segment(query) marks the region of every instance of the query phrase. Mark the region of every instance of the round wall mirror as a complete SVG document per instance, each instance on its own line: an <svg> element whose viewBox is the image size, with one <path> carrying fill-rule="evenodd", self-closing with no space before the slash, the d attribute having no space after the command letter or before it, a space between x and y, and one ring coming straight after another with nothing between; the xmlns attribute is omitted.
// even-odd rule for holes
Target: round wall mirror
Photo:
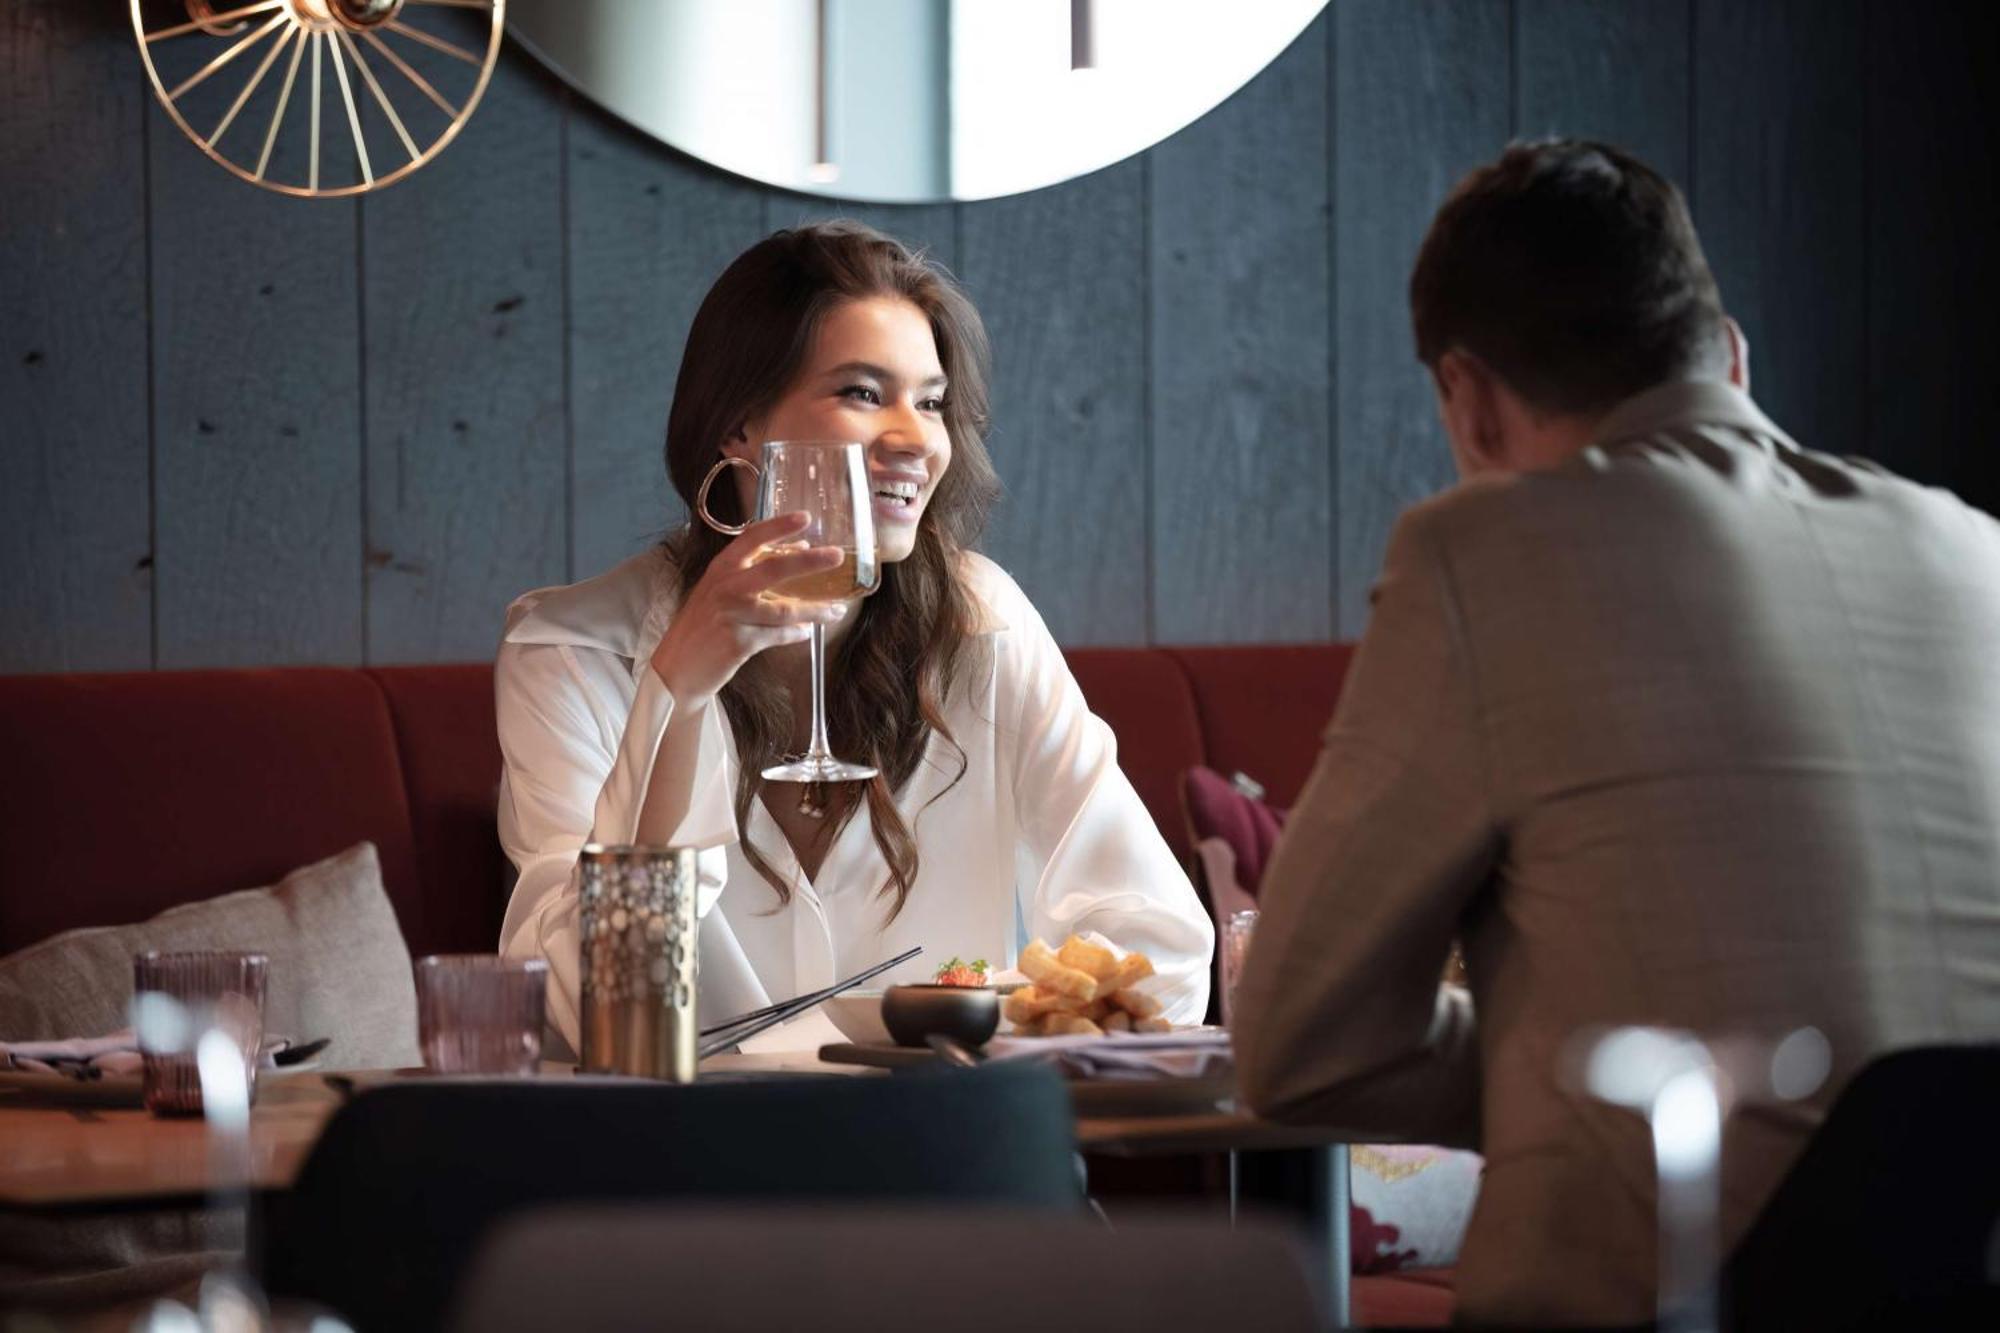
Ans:
<svg viewBox="0 0 2000 1333"><path fill-rule="evenodd" d="M1031 190L1104 167L1165 139L1225 100L1286 48L1315 17L1324 0L713 0L510 0L509 31L579 92L653 137L720 168L773 186L844 199L894 203L984 199Z"/></svg>

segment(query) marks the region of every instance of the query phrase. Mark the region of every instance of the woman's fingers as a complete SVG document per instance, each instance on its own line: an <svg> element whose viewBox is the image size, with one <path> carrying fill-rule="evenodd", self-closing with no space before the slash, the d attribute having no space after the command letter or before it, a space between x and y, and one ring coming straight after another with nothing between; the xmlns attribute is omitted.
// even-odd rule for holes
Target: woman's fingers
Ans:
<svg viewBox="0 0 2000 1333"><path fill-rule="evenodd" d="M783 595L783 583L839 568L845 555L839 547L808 547L802 538L811 521L803 512L780 515L754 523L725 547L684 604L662 643L697 645L687 649L720 673L715 684L724 683L745 660L771 648L800 643L809 638L812 626L837 621L848 613L846 602L809 601Z"/></svg>
<svg viewBox="0 0 2000 1333"><path fill-rule="evenodd" d="M719 553L717 560L727 568L741 568L753 562L762 548L771 544L795 538L809 526L811 519L805 511L794 511L750 524Z"/></svg>
<svg viewBox="0 0 2000 1333"><path fill-rule="evenodd" d="M737 646L743 661L769 649L805 642L810 637L811 627L807 624L787 624L771 626L739 626L737 630Z"/></svg>
<svg viewBox="0 0 2000 1333"><path fill-rule="evenodd" d="M806 642L810 637L810 625L800 624L777 627L758 631L758 641L752 650L753 652L762 651L768 648Z"/></svg>
<svg viewBox="0 0 2000 1333"><path fill-rule="evenodd" d="M736 601L724 611L729 619L739 625L750 627L769 627L808 626L814 622L827 623L841 619L847 614L847 605L842 602L807 602L790 599L749 597Z"/></svg>
<svg viewBox="0 0 2000 1333"><path fill-rule="evenodd" d="M828 546L789 549L767 555L731 579L731 591L738 593L756 593L777 589L779 585L789 580L824 572L838 567L846 556L841 548Z"/></svg>

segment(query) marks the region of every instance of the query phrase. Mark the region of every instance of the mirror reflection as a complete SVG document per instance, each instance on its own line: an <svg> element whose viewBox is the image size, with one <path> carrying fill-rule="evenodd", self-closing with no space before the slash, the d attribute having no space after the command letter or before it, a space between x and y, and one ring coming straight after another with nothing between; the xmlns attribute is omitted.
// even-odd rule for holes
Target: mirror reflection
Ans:
<svg viewBox="0 0 2000 1333"><path fill-rule="evenodd" d="M509 30L580 92L641 130L714 166L775 186L845 199L898 203L983 199L1026 191L1096 170L1159 142L1222 102L1294 41L1325 0L1263 0L1233 7L1208 0L512 0Z"/></svg>

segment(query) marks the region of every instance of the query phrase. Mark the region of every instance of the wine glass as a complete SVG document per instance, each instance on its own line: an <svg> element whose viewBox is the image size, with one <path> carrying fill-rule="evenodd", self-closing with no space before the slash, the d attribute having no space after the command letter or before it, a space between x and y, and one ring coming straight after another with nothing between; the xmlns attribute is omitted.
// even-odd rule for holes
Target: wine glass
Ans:
<svg viewBox="0 0 2000 1333"><path fill-rule="evenodd" d="M850 442L808 441L767 441L763 446L758 511L760 519L803 510L811 522L799 537L767 549L767 556L814 546L839 546L845 555L839 566L781 581L766 595L802 603L854 602L877 586L879 576L870 487L862 445ZM761 770L765 780L810 783L867 780L878 774L873 767L834 758L827 742L824 699L825 625L816 620L810 626L811 736L807 753Z"/></svg>

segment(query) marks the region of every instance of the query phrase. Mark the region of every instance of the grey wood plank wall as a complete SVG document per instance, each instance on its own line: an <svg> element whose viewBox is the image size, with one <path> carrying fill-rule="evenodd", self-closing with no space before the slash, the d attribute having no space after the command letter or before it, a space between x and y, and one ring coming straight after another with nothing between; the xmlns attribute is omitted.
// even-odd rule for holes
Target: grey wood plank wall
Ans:
<svg viewBox="0 0 2000 1333"><path fill-rule="evenodd" d="M960 274L986 315L997 351L992 450L1009 490L987 542L1068 644L1316 639L1359 632L1382 546L1398 511L1450 477L1425 378L1411 355L1403 286L1425 223L1452 183L1515 135L1580 134L1628 144L1684 184L1730 305L1752 335L1758 397L1809 446L1865 454L1992 508L2000 494L1985 438L1997 423L1978 348L1994 292L1994 57L1969 0L1342 0L1243 92L1165 144L1089 177L1012 199L961 205L849 207L734 179L632 133L510 48L468 132L413 179L360 201L298 204L229 180L182 139L146 92L119 5L0 0L0 672L485 659L514 592L607 569L685 517L663 476L660 447L685 329L708 281L766 229L844 213L896 231Z"/></svg>
<svg viewBox="0 0 2000 1333"><path fill-rule="evenodd" d="M1338 462L1340 632L1356 636L1365 621L1368 590L1397 512L1449 482L1452 467L1441 440L1429 382L1415 365L1406 298L1408 277L1426 224L1454 182L1504 144L1510 131L1509 5L1419 4L1338 5L1334 37L1335 71L1334 221L1335 419L1331 440Z"/></svg>
<svg viewBox="0 0 2000 1333"><path fill-rule="evenodd" d="M131 78L129 51L71 23L68 7L7 8L0 30L0 369L0 671L145 668L154 663L148 343L147 166L143 80Z"/></svg>

